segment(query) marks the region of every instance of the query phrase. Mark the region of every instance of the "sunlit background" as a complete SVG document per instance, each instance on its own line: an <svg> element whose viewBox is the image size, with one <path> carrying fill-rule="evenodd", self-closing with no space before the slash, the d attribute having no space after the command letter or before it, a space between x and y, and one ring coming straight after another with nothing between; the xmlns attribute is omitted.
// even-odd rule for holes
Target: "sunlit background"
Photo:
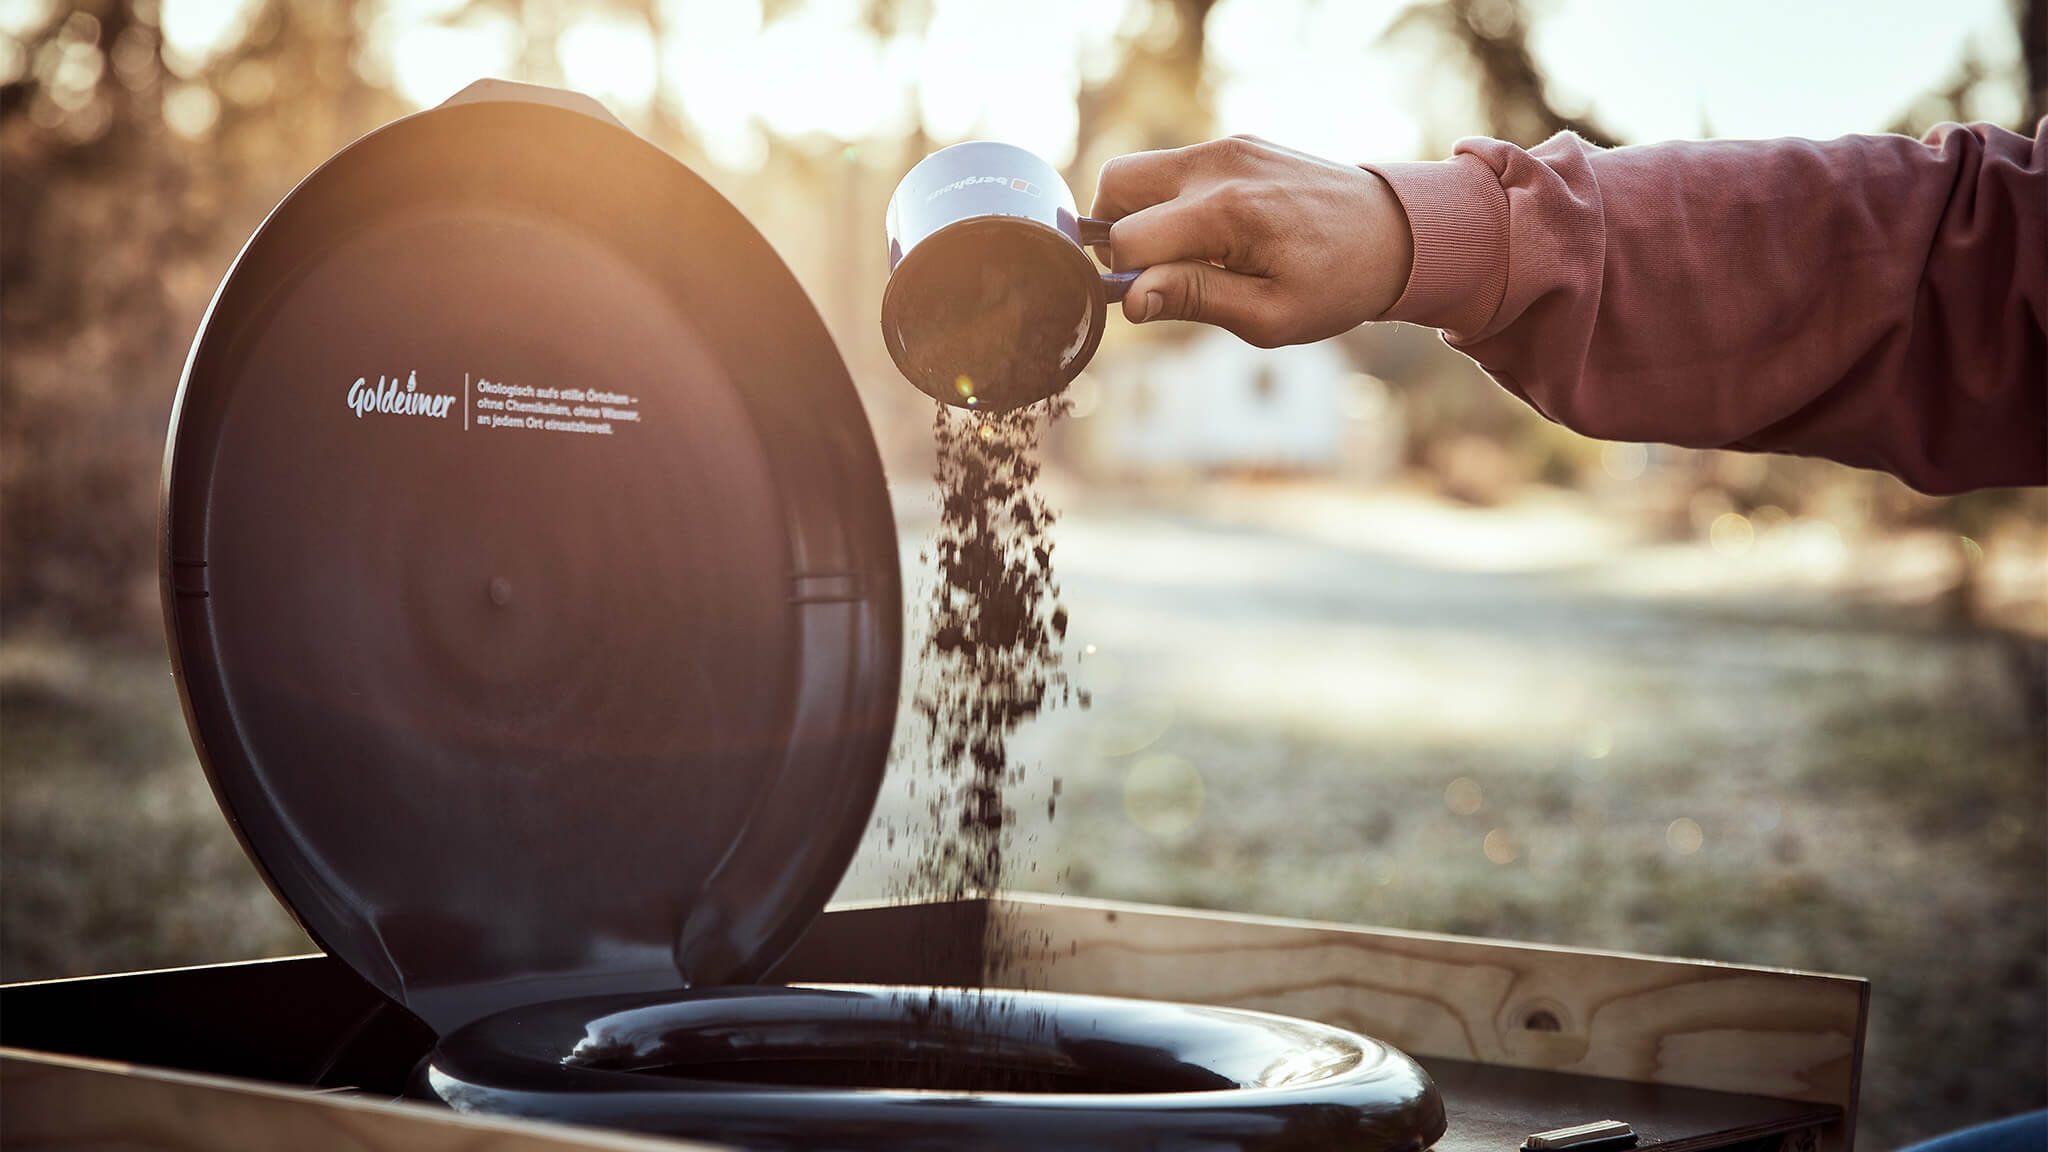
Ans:
<svg viewBox="0 0 2048 1152"><path fill-rule="evenodd" d="M1111 81L1138 41L1163 50L1181 34L1174 6L1077 0L1006 6L959 0L900 3L693 0L579 5L406 0L358 5L356 65L365 78L420 108L434 105L480 75L518 76L588 92L635 121L666 115L692 135L719 166L750 171L765 161L769 138L898 142L920 128L933 141L987 137L1018 143L1063 166L1077 158L1078 97ZM1740 1L1708 7L1607 0L1555 0L1534 6L1527 40L1557 108L1596 115L1622 138L1833 136L1888 124L1913 111L1913 98L1949 87L1963 64L1985 71L1962 110L1970 118L2017 124L2025 108L2014 12L2001 0L1932 5ZM1273 3L1225 0L1206 12L1203 65L1212 132L1251 131L1335 158L1430 156L1430 145L1479 126L1468 79L1453 72L1440 87L1425 87L1443 63L1401 45L1395 26L1416 16L1405 2ZM168 0L160 5L165 60L178 78L201 81L171 123L185 135L202 136L210 126L206 66L241 42L266 7L258 0ZM1467 5L1482 34L1506 31L1519 11L1506 3ZM48 9L15 0L4 18L16 36L38 27ZM27 67L19 48L10 53L13 73Z"/></svg>
<svg viewBox="0 0 2048 1152"><path fill-rule="evenodd" d="M1591 442L1545 423L1422 330L1372 327L1311 347L1262 352L1214 331L1116 323L1047 445L1073 669L1094 707L1056 712L1024 733L1017 887L1849 972L1875 982L1860 1134L1875 1148L2048 1100L2048 502L2036 491L1929 500L1888 479L1811 461ZM1617 0L1048 0L1023 6L949 0L113 0L76 5L0 0L0 915L0 978L11 980L259 956L307 946L243 860L193 762L160 644L153 556L156 472L177 369L206 301L240 244L294 182L353 137L492 75L586 92L718 186L765 233L814 298L853 372L886 459L908 562L931 530L929 402L899 379L879 339L883 205L900 174L930 150L971 137L1017 142L1058 165L1085 206L1101 163L1119 153L1245 131L1336 159L1436 158L1473 133L1531 144L1566 126L1602 143L1923 130L1943 120L1987 120L2029 133L2043 109L2041 2L1652 4ZM844 896L895 891L903 860L876 837L849 871ZM893 779L879 818L909 810Z"/></svg>

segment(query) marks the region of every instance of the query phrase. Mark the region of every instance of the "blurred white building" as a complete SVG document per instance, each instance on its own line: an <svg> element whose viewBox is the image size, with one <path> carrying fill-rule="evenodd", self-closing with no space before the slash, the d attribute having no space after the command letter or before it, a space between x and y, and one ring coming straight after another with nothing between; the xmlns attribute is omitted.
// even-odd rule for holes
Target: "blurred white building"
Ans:
<svg viewBox="0 0 2048 1152"><path fill-rule="evenodd" d="M1127 345L1113 363L1098 362L1076 385L1076 448L1083 464L1095 471L1130 475L1165 472L1273 472L1345 475L1362 479L1377 478L1397 467L1401 438L1397 414L1381 381L1355 371L1349 357L1334 341L1264 350L1218 329L1202 329L1183 341L1150 340Z"/></svg>

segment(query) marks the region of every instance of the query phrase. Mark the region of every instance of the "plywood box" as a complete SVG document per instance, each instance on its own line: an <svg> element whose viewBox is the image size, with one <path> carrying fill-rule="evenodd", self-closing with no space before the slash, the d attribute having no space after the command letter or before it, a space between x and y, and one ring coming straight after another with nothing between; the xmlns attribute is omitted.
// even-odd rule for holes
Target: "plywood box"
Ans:
<svg viewBox="0 0 2048 1152"><path fill-rule="evenodd" d="M1022 896L941 904L843 906L828 911L772 975L779 982L994 984L1254 1008L1323 1021L1376 1036L1416 1057L1440 1084L1451 1119L1441 1150L1514 1149L1528 1133L1611 1116L1673 1152L1709 1148L1845 1150L1851 1148L1869 985L1857 978L1398 931L1062 898ZM174 1140L177 1146L550 1149L681 1149L705 1145L519 1121L472 1118L393 1097L431 1035L329 957L304 958L10 986L0 992L0 1134L8 1143L63 1147Z"/></svg>

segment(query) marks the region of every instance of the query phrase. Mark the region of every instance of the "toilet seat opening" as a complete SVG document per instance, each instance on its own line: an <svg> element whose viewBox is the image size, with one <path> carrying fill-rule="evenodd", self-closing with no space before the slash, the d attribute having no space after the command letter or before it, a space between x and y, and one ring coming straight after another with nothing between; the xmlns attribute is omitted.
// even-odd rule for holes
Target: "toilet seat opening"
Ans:
<svg viewBox="0 0 2048 1152"><path fill-rule="evenodd" d="M794 1047L789 1054L722 1061L685 1062L632 1069L639 1074L723 1083L816 1089L881 1089L915 1091L1044 1094L1149 1094L1229 1089L1238 1085L1199 1070L1136 1069L1133 1074L1119 1076L1115 1070L1065 1067L1045 1053L1015 1053L1008 1059L967 1060L886 1053L822 1053Z"/></svg>
<svg viewBox="0 0 2048 1152"><path fill-rule="evenodd" d="M1160 1035L1103 1027L1100 1019L1076 1019L1052 1007L1060 1001L990 990L920 988L852 989L786 989L773 996L710 996L688 1002L640 1005L595 1017L561 1062L567 1067L724 1084L800 1088L1051 1094L1149 1094L1233 1090L1248 1084L1222 1070L1177 1053L1170 1028Z"/></svg>
<svg viewBox="0 0 2048 1152"><path fill-rule="evenodd" d="M860 985L799 985L622 994L529 1005L483 1018L444 1038L420 1069L421 1094L463 1111L526 1116L715 1139L761 1148L1122 1148L1165 1140L1222 1148L1350 1148L1383 1152L1424 1149L1445 1129L1441 1100L1426 1074L1408 1058L1368 1038L1327 1025L1239 1009L1063 993Z"/></svg>

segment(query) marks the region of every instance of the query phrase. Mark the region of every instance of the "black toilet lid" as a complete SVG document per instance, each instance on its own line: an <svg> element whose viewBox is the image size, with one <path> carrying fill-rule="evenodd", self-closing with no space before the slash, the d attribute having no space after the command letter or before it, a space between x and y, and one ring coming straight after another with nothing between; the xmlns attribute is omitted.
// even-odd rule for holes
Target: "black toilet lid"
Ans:
<svg viewBox="0 0 2048 1152"><path fill-rule="evenodd" d="M834 890L873 807L894 718L901 646L895 534L873 439L842 361L793 276L735 209L681 165L612 122L496 86L385 127L333 157L279 205L238 258L197 336L179 393L165 463L162 557L168 642L196 745L222 806L257 865L315 940L442 1032L488 1012L566 994L753 980L774 963Z"/></svg>

